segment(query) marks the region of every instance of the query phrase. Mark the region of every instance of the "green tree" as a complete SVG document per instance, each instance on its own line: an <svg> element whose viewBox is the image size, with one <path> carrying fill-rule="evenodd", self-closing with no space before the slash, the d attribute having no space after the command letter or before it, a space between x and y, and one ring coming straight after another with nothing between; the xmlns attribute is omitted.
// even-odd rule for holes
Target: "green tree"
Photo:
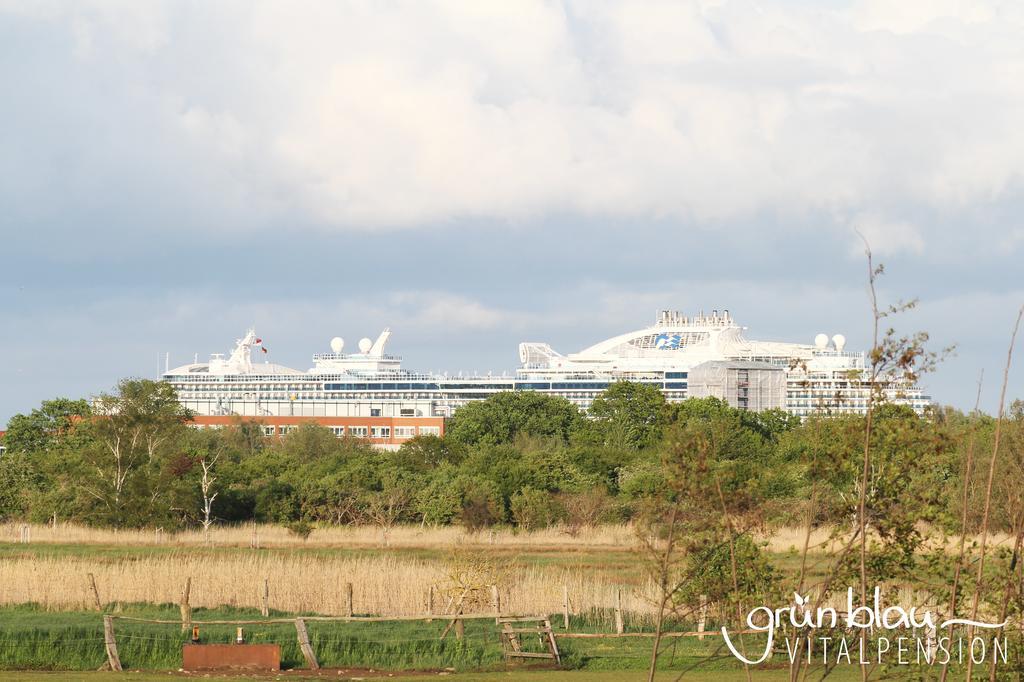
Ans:
<svg viewBox="0 0 1024 682"><path fill-rule="evenodd" d="M458 480L459 472L457 467L448 463L443 463L435 470L429 474L429 479L421 488L416 496L415 508L425 524L436 525L445 525L449 524L458 517L462 509L463 496L461 487Z"/></svg>
<svg viewBox="0 0 1024 682"><path fill-rule="evenodd" d="M748 535L737 535L733 545L736 569L736 582L734 587L732 570L733 564L728 541L704 547L688 556L685 563L685 571L693 578L684 584L678 598L682 603L693 604L705 599L710 603L728 602L735 593L754 595L772 593L780 576L759 544Z"/></svg>
<svg viewBox="0 0 1024 682"><path fill-rule="evenodd" d="M482 401L472 402L460 408L450 420L446 428L446 438L468 445L480 443L501 444L512 443L519 434L555 437L567 443L572 434L580 428L584 421L582 414L574 404L563 398L532 391L500 392Z"/></svg>
<svg viewBox="0 0 1024 682"><path fill-rule="evenodd" d="M73 400L65 398L57 398L52 400L44 401L39 408L34 409L27 415L18 413L9 420L4 440L5 446L9 452L36 452L54 447L60 440L71 433L76 423L88 417L92 412L86 400Z"/></svg>
<svg viewBox="0 0 1024 682"><path fill-rule="evenodd" d="M38 475L27 455L21 452L10 452L0 457L0 521L22 518L28 510L34 495L38 494Z"/></svg>
<svg viewBox="0 0 1024 682"><path fill-rule="evenodd" d="M622 498L628 501L635 501L664 494L667 482L665 470L661 462L654 458L640 459L616 470L616 484Z"/></svg>
<svg viewBox="0 0 1024 682"><path fill-rule="evenodd" d="M418 483L414 477L396 472L390 472L383 477L380 489L366 494L363 513L366 519L381 529L383 546L389 546L390 533L395 524L407 516L415 498L415 491Z"/></svg>
<svg viewBox="0 0 1024 682"><path fill-rule="evenodd" d="M281 438L277 445L278 447L303 461L315 461L335 455L344 450L346 446L330 429L311 421L301 424Z"/></svg>
<svg viewBox="0 0 1024 682"><path fill-rule="evenodd" d="M661 636L666 617L672 615L682 618L692 615L696 605L687 597L700 588L701 557L719 557L723 577L720 599L723 614L741 623L744 603L765 603L763 594L755 593L765 586L763 580L744 580L746 568L741 538L763 524L762 501L757 483L761 470L750 457L745 436L737 413L720 401L690 400L691 405L682 411L684 416L666 434L662 455L665 483L659 494L641 499L636 529L645 550L646 566L657 589L655 617L656 626L649 671L652 680L663 644Z"/></svg>
<svg viewBox="0 0 1024 682"><path fill-rule="evenodd" d="M619 380L594 399L588 412L595 420L605 444L638 449L652 446L660 440L666 420L665 413L666 401L659 387L653 385Z"/></svg>
<svg viewBox="0 0 1024 682"><path fill-rule="evenodd" d="M127 379L120 382L115 393L101 395L96 402L96 417L90 421L95 440L82 450L75 484L98 502L98 516L116 525L142 525L155 512L166 512L160 505L164 493L158 475L171 454L180 454L179 445L183 442L185 425L192 416L180 403L170 384L148 380Z"/></svg>
<svg viewBox="0 0 1024 682"><path fill-rule="evenodd" d="M525 487L510 498L510 507L512 518L518 527L528 531L549 526L559 518L561 510L552 495L548 492L529 487Z"/></svg>
<svg viewBox="0 0 1024 682"><path fill-rule="evenodd" d="M474 532L505 521L506 513L501 494L496 485L482 476L465 476L458 479L458 484L462 494L462 507L459 515L459 519L468 531Z"/></svg>
<svg viewBox="0 0 1024 682"><path fill-rule="evenodd" d="M432 435L419 435L403 443L399 450L394 456L392 460L395 465L408 470L424 472L432 470L445 463L456 463L464 457L464 449L459 442L451 439L445 439Z"/></svg>
<svg viewBox="0 0 1024 682"><path fill-rule="evenodd" d="M221 429L204 429L186 435L186 451L187 463L183 462L178 466L183 470L196 470L198 479L197 484L200 493L199 510L199 519L204 531L208 531L214 520L213 506L223 487L221 471L224 467L230 442Z"/></svg>
<svg viewBox="0 0 1024 682"><path fill-rule="evenodd" d="M783 434L800 426L801 421L798 416L777 408L757 412L751 411L742 411L742 420L745 426L757 432L767 441L775 444Z"/></svg>
<svg viewBox="0 0 1024 682"><path fill-rule="evenodd" d="M232 421L231 427L220 431L227 437L229 450L240 455L251 456L263 450L268 444L269 438L265 435L263 430L265 425L261 422L244 420L240 417L235 417Z"/></svg>

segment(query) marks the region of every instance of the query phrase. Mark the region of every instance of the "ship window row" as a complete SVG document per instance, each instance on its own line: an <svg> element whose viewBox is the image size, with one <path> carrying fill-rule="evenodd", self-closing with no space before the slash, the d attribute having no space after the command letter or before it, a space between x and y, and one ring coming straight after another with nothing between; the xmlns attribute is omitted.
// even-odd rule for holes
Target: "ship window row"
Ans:
<svg viewBox="0 0 1024 682"><path fill-rule="evenodd" d="M317 391L324 390L320 384L310 384L299 387L273 386L237 385L227 386L200 385L180 387L174 386L179 393L190 393L206 391L208 392L229 393L253 393L257 392L266 393L278 393L285 392L289 393Z"/></svg>
<svg viewBox="0 0 1024 682"><path fill-rule="evenodd" d="M448 394L437 393L416 393L400 394L380 393L372 395L372 400L379 402L391 400L422 400L441 399ZM365 393L330 393L316 397L333 401L342 400L363 401L368 399ZM481 396L475 395L476 399Z"/></svg>
<svg viewBox="0 0 1024 682"><path fill-rule="evenodd" d="M176 387L181 391L189 394L214 392L219 394L230 393L260 393L262 397L282 397L286 392L289 396L299 393L303 398L311 392L330 391L432 391L477 390L503 391L512 390L538 390L583 389L603 390L610 387L611 381L590 381L560 382L466 383L343 383L272 385L235 384L231 386L215 385L195 385ZM664 379L685 379L688 372L666 372ZM633 380L645 383L662 383L659 379L642 378Z"/></svg>
<svg viewBox="0 0 1024 682"><path fill-rule="evenodd" d="M500 391L513 389L510 381L509 383L492 384L462 383L455 384L437 383L330 383L324 384L324 390L331 391L351 391L384 390L388 391L405 390L437 391L456 390L495 390Z"/></svg>
<svg viewBox="0 0 1024 682"><path fill-rule="evenodd" d="M233 402L239 400L250 400L267 403L274 402L306 402L312 400L322 401L353 400L363 400L367 397L365 392L342 392L336 389L346 385L340 384L327 385L331 392L263 393L232 391L187 391L181 396L185 400L209 400ZM494 388L471 386L463 389L444 387L429 393L424 392L416 393L381 392L375 393L374 398L381 400L438 400L447 398L478 399L482 397L480 391L512 391L511 385ZM585 391L596 394L605 390L611 385L606 382L525 382L514 385L516 390L565 391ZM686 381L664 382L647 381L643 383L654 385L665 390L685 390L688 385ZM391 391L397 391L402 387L388 386Z"/></svg>
<svg viewBox="0 0 1024 682"><path fill-rule="evenodd" d="M257 384L262 384L264 388L271 386L278 387L297 388L301 386L319 385L319 381L311 380L295 383L294 378L291 384L276 377L248 376L242 377L181 376L176 376L168 380L175 386L179 384L207 384L223 388L223 384L229 384L233 386L246 385L253 387Z"/></svg>

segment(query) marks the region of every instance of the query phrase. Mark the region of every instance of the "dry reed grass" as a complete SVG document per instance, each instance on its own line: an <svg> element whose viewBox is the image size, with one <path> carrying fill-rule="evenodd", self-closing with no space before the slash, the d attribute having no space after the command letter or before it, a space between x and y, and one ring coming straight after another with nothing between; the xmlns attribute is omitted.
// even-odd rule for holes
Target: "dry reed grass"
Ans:
<svg viewBox="0 0 1024 682"><path fill-rule="evenodd" d="M634 528L628 524L609 524L584 529L575 535L560 526L526 532L508 528L469 532L459 526L395 526L389 533L386 546L391 548L447 549L458 548L558 549L631 550L639 547ZM188 547L249 547L253 538L254 526L213 526L207 535L200 529L171 533L154 530L120 530L59 523L55 525L28 524L31 542L48 544ZM317 527L307 539L302 539L280 525L257 525L254 530L261 548L368 548L385 546L383 535L378 527L367 525ZM779 554L802 550L805 532L804 528L780 528L758 538L765 543L768 551ZM830 553L839 546L841 539L831 539L832 528L823 527L813 530L809 549L813 553ZM0 523L0 542L19 542L24 523ZM1005 533L989 533L989 546L1012 545L1013 538ZM946 536L935 541L954 552L959 536ZM979 540L981 536L969 536L968 543Z"/></svg>
<svg viewBox="0 0 1024 682"><path fill-rule="evenodd" d="M784 553L801 552L805 541L806 528L781 528L774 529L770 535L765 535L757 539L766 543L766 549L771 552L780 554ZM812 531L809 543L809 552L816 554L829 554L838 551L848 538L841 536L832 537L833 528L823 527ZM927 527L921 527L923 534L929 538L926 547L933 548L944 547L947 553L954 554L958 551L959 536L933 533ZM1013 547L1014 537L1006 533L990 533L988 537L988 546L993 547ZM981 535L967 536L967 545L980 542Z"/></svg>
<svg viewBox="0 0 1024 682"><path fill-rule="evenodd" d="M104 602L177 602L186 577L192 577L192 606L260 607L263 579L270 580L271 608L292 612L309 611L336 615L345 613L344 583L354 585L354 607L357 612L384 615L415 615L425 613L428 589L435 589L435 613L444 610L444 595L452 593L450 559L411 558L400 553L375 553L362 556L328 556L295 552L212 552L192 550L205 547L249 547L253 527L226 527L213 529L208 537L198 531L162 535L153 531L117 531L59 524L55 527L36 525L30 527L31 543L80 545L165 546L173 549L167 553L112 556L68 553L60 556L11 553L0 562L0 604L35 603L52 610L89 608L94 603L87 576L94 573ZM653 583L626 585L611 571L601 570L599 553L589 566L519 565L505 553L499 586L503 611L517 613L560 612L563 586L568 588L573 613L614 607L616 590L621 590L623 610L643 617L652 613ZM526 533L503 530L470 534L459 528L398 527L390 533L391 548L425 548L445 550L448 557L488 555L488 549L627 551L637 545L632 528L619 525L588 529L574 537L557 528ZM318 529L305 541L280 527L259 525L256 529L262 548L298 548L381 547L380 529L365 526ZM766 539L769 551L784 553L801 549L804 537L801 529L782 529ZM818 554L831 550L828 528L812 534L811 551ZM0 541L17 542L21 536L22 524L0 525ZM913 603L913 595L900 594L898 602ZM956 544L949 538L946 546L953 552ZM995 538L997 543L1009 542L1009 538Z"/></svg>
<svg viewBox="0 0 1024 682"><path fill-rule="evenodd" d="M504 528L471 533L460 527L396 526L389 533L386 545L393 548L425 548L490 547L550 549L573 548L611 549L631 549L638 545L632 526L621 524L588 528L573 536L560 526L527 532ZM201 529L168 534L157 530L118 530L59 523L55 526L35 524L28 525L31 543L52 544L199 547L250 547L255 527L250 525L212 527L207 536ZM307 539L302 539L281 526L257 524L255 531L259 546L267 548L299 548L380 547L385 545L381 529L369 525L333 526L315 529ZM8 523L0 526L0 541L19 542L23 523Z"/></svg>
<svg viewBox="0 0 1024 682"><path fill-rule="evenodd" d="M272 608L288 611L312 611L335 615L344 613L344 583L353 583L355 611L383 615L413 615L425 613L428 590L435 587L435 612L444 609L443 595L450 592L448 561L403 558L399 555L352 557L309 556L298 553L209 554L191 549L249 547L255 531L252 526L213 528L207 536L200 530L170 534L151 530L114 530L61 524L29 526L30 544L99 545L173 548L167 555L112 558L84 556L39 557L28 554L0 560L0 604L35 603L53 610L88 608L94 603L86 576L94 574L104 601L176 602L186 577L192 577L192 606L260 607L263 579L270 579ZM636 537L630 525L608 525L571 535L559 527L525 533L506 529L469 533L458 527L399 526L389 532L388 545L391 549L420 548L446 551L447 555L471 554L486 555L487 550L629 550L636 546ZM621 589L623 609L643 613L649 610L649 587L619 586L599 569L512 566L499 585L503 611L521 613L561 610L563 585L569 589L573 612L614 606L616 589ZM305 541L279 526L261 525L254 528L261 548L282 549L380 548L384 542L379 528L371 526L318 527ZM0 541L19 542L24 524L13 523L0 526Z"/></svg>
<svg viewBox="0 0 1024 682"><path fill-rule="evenodd" d="M270 608L293 612L312 611L340 616L346 612L344 583L353 583L355 612L379 615L416 615L425 613L428 589L436 588L435 613L441 613L445 605L441 595L452 592L445 562L378 556L331 558L267 553L207 554L183 552L164 555L112 560L73 556L21 556L0 560L0 604L36 603L51 610L87 609L95 605L87 575L94 574L103 602L177 602L187 576L192 578L191 599L192 606L217 606L260 607L264 578L270 581ZM591 570L546 567L514 567L504 575L505 583L499 585L504 613L561 612L563 584L568 588L573 611L613 607L617 585L597 579ZM622 609L642 614L650 611L650 602L642 596L649 588L622 587Z"/></svg>

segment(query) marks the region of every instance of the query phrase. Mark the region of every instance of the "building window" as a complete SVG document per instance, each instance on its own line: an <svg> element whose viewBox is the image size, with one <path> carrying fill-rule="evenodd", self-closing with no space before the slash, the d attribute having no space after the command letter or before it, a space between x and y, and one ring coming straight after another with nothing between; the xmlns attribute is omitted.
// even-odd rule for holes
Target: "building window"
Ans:
<svg viewBox="0 0 1024 682"><path fill-rule="evenodd" d="M415 436L415 427L409 426L395 426L395 437L399 439L406 439L411 438Z"/></svg>
<svg viewBox="0 0 1024 682"><path fill-rule="evenodd" d="M360 438L364 438L368 435L368 431L367 427L363 426L353 426L349 427L349 431L350 435Z"/></svg>
<svg viewBox="0 0 1024 682"><path fill-rule="evenodd" d="M436 426L419 426L419 435L427 435L440 436L440 427Z"/></svg>
<svg viewBox="0 0 1024 682"><path fill-rule="evenodd" d="M329 428L336 437L341 438L345 435L345 426L333 426Z"/></svg>
<svg viewBox="0 0 1024 682"><path fill-rule="evenodd" d="M373 417L377 417L381 416L381 409L379 408L371 408L370 411L370 416Z"/></svg>
<svg viewBox="0 0 1024 682"><path fill-rule="evenodd" d="M385 439L390 438L391 428L388 426L376 426L372 428L372 437L379 439Z"/></svg>
<svg viewBox="0 0 1024 682"><path fill-rule="evenodd" d="M264 436L270 437L276 435L276 427L272 426L263 426L263 432Z"/></svg>
<svg viewBox="0 0 1024 682"><path fill-rule="evenodd" d="M412 408L400 408L400 416L406 417L410 417L415 416L415 410Z"/></svg>

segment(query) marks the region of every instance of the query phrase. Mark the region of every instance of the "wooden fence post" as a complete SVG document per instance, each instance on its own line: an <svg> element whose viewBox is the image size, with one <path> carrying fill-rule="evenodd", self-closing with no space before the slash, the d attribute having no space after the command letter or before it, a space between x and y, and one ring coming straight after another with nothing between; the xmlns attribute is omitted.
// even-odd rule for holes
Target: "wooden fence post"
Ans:
<svg viewBox="0 0 1024 682"><path fill-rule="evenodd" d="M295 626L297 631L298 643L309 668L313 670L320 670L319 664L310 643L308 634L304 620L298 617L295 621Z"/></svg>
<svg viewBox="0 0 1024 682"><path fill-rule="evenodd" d="M495 619L496 625L501 615L501 607L500 594L497 585L491 585L491 600L495 615Z"/></svg>
<svg viewBox="0 0 1024 682"><path fill-rule="evenodd" d="M563 629L568 630L569 628L569 607L568 586L563 584Z"/></svg>
<svg viewBox="0 0 1024 682"><path fill-rule="evenodd" d="M191 610L190 601L191 577L188 576L181 597L180 607L181 625L182 631L187 631L191 626Z"/></svg>
<svg viewBox="0 0 1024 682"><path fill-rule="evenodd" d="M269 579L268 577L264 579L262 599L261 614L264 618L269 616Z"/></svg>
<svg viewBox="0 0 1024 682"><path fill-rule="evenodd" d="M348 617L352 617L354 612L353 609L353 586L351 582L347 582L345 585L345 613Z"/></svg>
<svg viewBox="0 0 1024 682"><path fill-rule="evenodd" d="M456 603L454 594L450 599L447 607L443 610L448 613L448 607L455 603L454 615L457 617L450 621L441 634L440 639L443 640L451 629L454 627L456 631L456 638L461 640L464 633L464 628L463 621L456 616L462 615L464 600L470 589L466 588L459 597Z"/></svg>
<svg viewBox="0 0 1024 682"><path fill-rule="evenodd" d="M250 545L250 548L254 550L259 548L259 539L257 530L257 526L255 521L252 522Z"/></svg>
<svg viewBox="0 0 1024 682"><path fill-rule="evenodd" d="M615 628L617 634L622 634L624 631L624 627L621 606L621 588L616 588L615 597Z"/></svg>
<svg viewBox="0 0 1024 682"><path fill-rule="evenodd" d="M103 609L98 590L95 578L93 573L89 573L88 576L90 583L91 590L93 594L95 606L96 606L97 610L102 611Z"/></svg>
<svg viewBox="0 0 1024 682"><path fill-rule="evenodd" d="M698 641L703 641L705 637L704 633L706 630L706 623L708 607L708 599L707 595L700 595L700 601L697 628L698 634Z"/></svg>
<svg viewBox="0 0 1024 682"><path fill-rule="evenodd" d="M432 622L432 618L434 606L434 586L435 585L431 584L428 589L427 602L427 622Z"/></svg>
<svg viewBox="0 0 1024 682"><path fill-rule="evenodd" d="M111 615L104 615L104 638L106 651L108 659L108 663L112 671L121 672L122 668L117 649L112 619Z"/></svg>

